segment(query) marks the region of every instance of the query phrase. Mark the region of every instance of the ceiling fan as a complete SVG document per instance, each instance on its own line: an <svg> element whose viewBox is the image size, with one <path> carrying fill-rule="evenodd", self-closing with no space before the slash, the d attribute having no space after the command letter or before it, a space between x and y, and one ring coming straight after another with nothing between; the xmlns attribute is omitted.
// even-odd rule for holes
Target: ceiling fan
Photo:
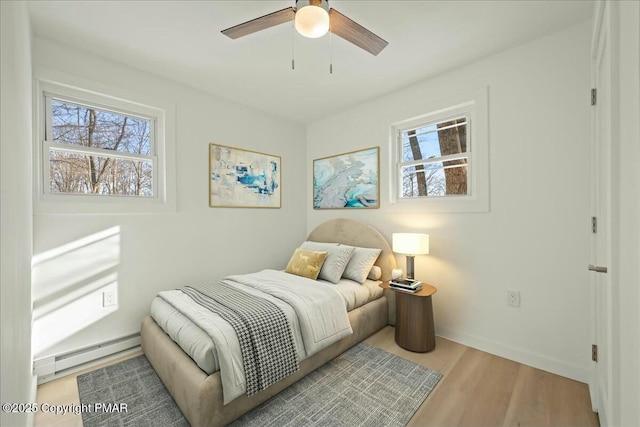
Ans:
<svg viewBox="0 0 640 427"><path fill-rule="evenodd" d="M376 56L388 45L388 42L339 12L335 9L329 7L328 0L296 0L295 7L289 7L248 21L221 31L225 35L234 39L284 23L294 20L296 29L301 35L311 38L321 37L329 31L365 50Z"/></svg>

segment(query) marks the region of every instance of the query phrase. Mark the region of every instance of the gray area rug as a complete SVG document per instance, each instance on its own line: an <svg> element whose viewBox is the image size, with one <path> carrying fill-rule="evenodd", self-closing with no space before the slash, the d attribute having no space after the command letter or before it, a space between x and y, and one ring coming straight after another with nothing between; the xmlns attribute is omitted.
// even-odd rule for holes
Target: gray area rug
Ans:
<svg viewBox="0 0 640 427"><path fill-rule="evenodd" d="M332 361L308 375L232 424L236 426L404 426L443 376L439 373L365 343L360 343ZM187 422L144 356L144 355L79 376L78 383L81 404L93 405L97 402L114 402L127 404L127 412L83 412L84 427L118 426L187 426Z"/></svg>
<svg viewBox="0 0 640 427"><path fill-rule="evenodd" d="M142 355L78 376L77 379L80 401L83 408L82 413L83 427L141 426L158 427L168 427L189 426L182 413L144 355ZM116 403L116 408L105 406ZM121 407L122 403L127 407Z"/></svg>

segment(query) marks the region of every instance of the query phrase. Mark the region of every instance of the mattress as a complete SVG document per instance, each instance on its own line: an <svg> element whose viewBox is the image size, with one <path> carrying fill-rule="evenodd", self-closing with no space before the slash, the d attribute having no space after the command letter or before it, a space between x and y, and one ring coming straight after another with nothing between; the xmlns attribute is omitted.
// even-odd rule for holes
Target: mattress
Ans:
<svg viewBox="0 0 640 427"><path fill-rule="evenodd" d="M152 301L150 315L170 338L180 346L185 353L189 355L204 372L210 374L219 370L219 363L215 346L209 335L183 315L177 309L160 297L157 297ZM348 312L379 298L383 295L383 290L378 286L381 281L367 280L362 284L346 279L342 279L337 284L333 285L343 298ZM300 359L304 359L304 350L297 345Z"/></svg>

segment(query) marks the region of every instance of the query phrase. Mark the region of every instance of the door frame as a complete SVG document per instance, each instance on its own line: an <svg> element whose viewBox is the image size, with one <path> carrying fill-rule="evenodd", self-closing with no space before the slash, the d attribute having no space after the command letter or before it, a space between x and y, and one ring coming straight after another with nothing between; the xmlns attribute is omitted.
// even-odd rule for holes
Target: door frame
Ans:
<svg viewBox="0 0 640 427"><path fill-rule="evenodd" d="M597 228L608 233L605 242L605 260L596 259L596 247L597 234L592 233L590 264L604 263L609 269L604 278L597 273L590 273L591 309L591 330L592 342L598 346L599 354L607 356L599 362L592 362L589 388L593 410L599 414L601 426L605 427L613 424L614 412L613 403L616 399L617 391L614 386L617 382L614 377L613 360L617 356L615 338L612 333L615 329L616 297L613 287L614 284L612 266L613 213L613 155L615 131L614 114L617 89L616 70L615 33L616 5L609 1L600 0L595 4L591 49L591 75L592 87L604 95L598 86L599 81L598 74L601 49L607 49L609 64L608 76L604 76L608 87L608 102L604 111L597 103L591 114L591 176L590 183L592 216L597 217L602 201L598 199L598 190L601 167L599 163L605 161L606 197L604 201L607 210L606 221L598 221ZM606 341L598 336L600 306L603 302L599 299L600 287L599 282L603 279L607 281L605 292L608 292L605 310L608 320ZM608 140L607 155L604 160L600 158L600 151L599 131L602 117L608 117L609 127L606 131ZM606 402L600 392L600 374L606 370Z"/></svg>

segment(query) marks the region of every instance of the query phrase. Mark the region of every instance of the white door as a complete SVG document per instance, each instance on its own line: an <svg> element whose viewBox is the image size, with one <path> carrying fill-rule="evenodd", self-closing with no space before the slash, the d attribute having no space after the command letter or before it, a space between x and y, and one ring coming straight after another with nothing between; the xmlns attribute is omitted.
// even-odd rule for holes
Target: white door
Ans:
<svg viewBox="0 0 640 427"><path fill-rule="evenodd" d="M592 175L591 187L592 195L592 210L595 221L592 239L591 264L590 262L592 294L594 298L593 309L593 318L594 339L597 346L597 361L594 365L594 374L590 385L593 408L598 412L601 426L605 427L611 425L612 407L611 397L612 389L612 293L607 267L610 265L611 237L611 138L612 120L611 89L612 74L610 12L610 2L603 2L599 22L596 20L592 69L594 85L596 89L596 96L593 114L593 120Z"/></svg>

